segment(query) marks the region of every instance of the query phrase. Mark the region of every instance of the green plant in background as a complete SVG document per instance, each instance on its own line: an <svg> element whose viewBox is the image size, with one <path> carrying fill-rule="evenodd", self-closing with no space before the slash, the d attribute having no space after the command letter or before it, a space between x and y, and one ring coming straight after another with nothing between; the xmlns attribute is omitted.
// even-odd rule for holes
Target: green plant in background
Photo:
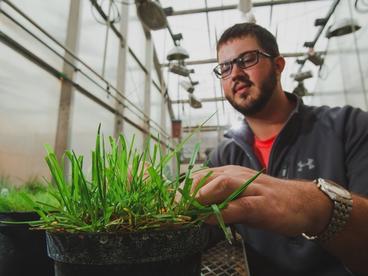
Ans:
<svg viewBox="0 0 368 276"><path fill-rule="evenodd" d="M10 184L4 180L0 182L0 212L28 212L35 211L37 208L38 202L43 202L49 204L56 204L54 197L50 196L50 191L47 190L51 188L37 181L29 181L25 183L18 187Z"/></svg>
<svg viewBox="0 0 368 276"><path fill-rule="evenodd" d="M192 191L193 181L191 177L194 165L199 149L199 143L195 146L188 168L184 175L180 174L180 151L191 136L190 135L168 153L164 154L160 143L155 143L152 150L148 139L142 152L134 148L134 139L129 145L122 134L117 140L109 137L109 151L106 150L105 141L99 126L94 150L92 152L92 172L89 178L83 171L83 156L78 156L72 151L65 151L64 162L59 163L54 152L50 147L46 146L47 154L45 158L55 183L56 192L51 193L58 204L43 203L38 210L41 219L31 224L36 227L52 231L81 232L129 232L142 231L146 229L167 229L187 226L198 223L202 223L209 214L216 214L221 226L229 238L221 216L220 210L226 207L228 201L235 199L261 172L249 180L235 193L219 205L203 206L195 198L198 191L212 173L211 171L201 180L196 189ZM165 174L168 163L175 157L177 168L175 177L168 178ZM71 175L67 179L64 175L65 162L71 162Z"/></svg>

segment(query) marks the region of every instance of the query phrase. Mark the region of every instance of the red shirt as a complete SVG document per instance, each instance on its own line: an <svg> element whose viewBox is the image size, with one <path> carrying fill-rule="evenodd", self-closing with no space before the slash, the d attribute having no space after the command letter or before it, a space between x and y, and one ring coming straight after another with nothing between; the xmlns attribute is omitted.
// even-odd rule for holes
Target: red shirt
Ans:
<svg viewBox="0 0 368 276"><path fill-rule="evenodd" d="M275 140L276 136L274 136L270 138L265 140L261 140L255 137L253 138L255 139L254 141L253 148L256 155L262 166L267 169L269 161L270 154L272 147L273 144Z"/></svg>

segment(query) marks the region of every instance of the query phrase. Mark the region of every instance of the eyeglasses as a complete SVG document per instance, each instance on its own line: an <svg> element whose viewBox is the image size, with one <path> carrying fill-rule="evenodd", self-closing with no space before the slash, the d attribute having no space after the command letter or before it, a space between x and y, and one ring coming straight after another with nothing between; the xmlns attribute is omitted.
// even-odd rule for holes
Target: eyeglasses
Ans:
<svg viewBox="0 0 368 276"><path fill-rule="evenodd" d="M238 57L231 60L217 65L213 70L216 76L220 79L224 79L231 75L234 63L236 63L238 67L242 69L246 69L255 65L259 62L259 56L261 55L265 57L272 58L272 56L266 53L259 50L254 50L252 51L248 51L241 54Z"/></svg>

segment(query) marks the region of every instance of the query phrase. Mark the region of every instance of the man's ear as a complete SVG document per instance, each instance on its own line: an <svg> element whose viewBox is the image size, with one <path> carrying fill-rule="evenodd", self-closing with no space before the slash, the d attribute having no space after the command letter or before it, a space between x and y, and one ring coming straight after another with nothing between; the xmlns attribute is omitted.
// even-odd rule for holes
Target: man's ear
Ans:
<svg viewBox="0 0 368 276"><path fill-rule="evenodd" d="M279 78L280 76L283 71L285 67L285 61L284 57L280 56L278 56L274 58L274 64L276 72L278 76Z"/></svg>

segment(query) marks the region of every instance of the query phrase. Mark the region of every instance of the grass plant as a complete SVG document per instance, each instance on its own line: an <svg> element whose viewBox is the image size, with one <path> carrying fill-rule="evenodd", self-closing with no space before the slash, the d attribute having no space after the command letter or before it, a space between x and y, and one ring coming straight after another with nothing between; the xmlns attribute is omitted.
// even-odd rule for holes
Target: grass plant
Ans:
<svg viewBox="0 0 368 276"><path fill-rule="evenodd" d="M193 180L191 176L200 147L197 143L192 154L188 168L185 173L181 174L180 169L180 153L185 143L190 139L191 135L187 137L172 150L165 154L160 143L155 143L151 149L151 140L146 141L143 151L138 151L134 146L134 138L130 144L122 134L116 141L109 136L108 143L108 148L99 126L94 150L92 152L92 172L90 176L85 173L83 167L83 156L79 156L73 151L66 151L62 162L58 162L56 155L50 146L46 146L47 154L45 158L53 178L56 191L51 193L57 203L53 205L48 203L42 204L38 210L41 220L33 223L35 227L52 231L81 232L130 232L143 231L149 229L167 229L186 226L203 222L208 215L216 214L223 229L227 234L220 212L226 206L229 201L234 199L258 176L260 172L250 179L237 191L221 204L209 206L203 206L196 199L196 194L210 176L212 172L203 177L196 189L192 191ZM170 177L165 174L168 165L175 158L177 167L175 176ZM66 162L70 163L71 176L65 177L64 173ZM182 194L178 200L178 193Z"/></svg>
<svg viewBox="0 0 368 276"><path fill-rule="evenodd" d="M25 183L18 187L3 181L0 185L0 212L34 212L37 207L38 202L41 202L49 204L55 204L57 203L54 199L50 194L48 190L50 188L38 181L30 181Z"/></svg>

